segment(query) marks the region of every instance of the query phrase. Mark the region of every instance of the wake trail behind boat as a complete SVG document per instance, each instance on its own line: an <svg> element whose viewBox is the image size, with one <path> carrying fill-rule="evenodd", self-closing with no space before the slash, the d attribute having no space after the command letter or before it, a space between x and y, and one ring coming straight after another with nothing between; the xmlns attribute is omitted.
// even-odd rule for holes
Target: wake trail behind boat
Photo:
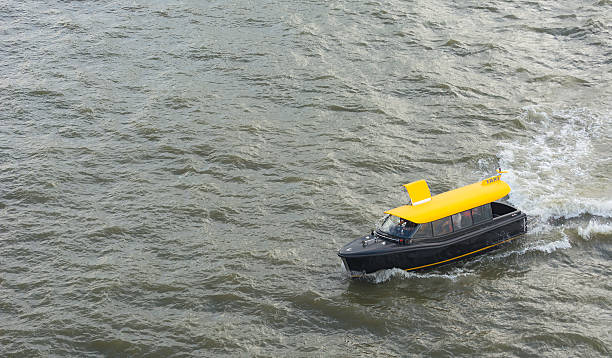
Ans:
<svg viewBox="0 0 612 358"><path fill-rule="evenodd" d="M525 244L523 248L492 256L493 259L536 250L551 253L559 249L567 249L572 247L569 234L577 231L579 237L586 240L597 234L609 235L612 231L612 194L608 181L599 173L610 166L611 160L606 141L611 137L610 113L602 114L594 113L586 109L578 109L555 111L537 106L525 107L520 119L525 122L530 130L529 135L522 140L501 143L500 166L510 171L504 178L513 189L509 196L509 202L524 211L530 218L527 236L538 240ZM551 235L560 239L547 242L541 237Z"/></svg>
<svg viewBox="0 0 612 358"><path fill-rule="evenodd" d="M611 113L600 114L584 109L578 109L555 111L537 106L524 107L524 112L519 119L526 123L528 135L517 141L500 142L501 150L498 155L500 166L510 171L504 178L513 189L509 197L509 201L532 217L538 217L543 223L549 219L572 218L587 215L602 217L607 220L612 218L612 190L606 177L599 174L608 170L612 162L607 142L611 136Z"/></svg>

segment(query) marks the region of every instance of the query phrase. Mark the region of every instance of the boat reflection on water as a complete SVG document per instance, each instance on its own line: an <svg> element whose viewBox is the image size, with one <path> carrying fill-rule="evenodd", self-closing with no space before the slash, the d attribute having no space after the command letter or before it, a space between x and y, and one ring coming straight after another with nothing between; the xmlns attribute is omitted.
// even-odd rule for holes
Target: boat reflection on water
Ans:
<svg viewBox="0 0 612 358"><path fill-rule="evenodd" d="M498 169L498 175L487 179L431 197L427 183L423 180L404 185L411 200L411 204L388 210L377 226L376 230L345 245L338 253L351 277L358 277L384 269L399 268L407 271L426 269L445 264L486 252L512 240L527 231L526 215L513 207L496 201L510 193L510 187L501 178L502 171Z"/></svg>

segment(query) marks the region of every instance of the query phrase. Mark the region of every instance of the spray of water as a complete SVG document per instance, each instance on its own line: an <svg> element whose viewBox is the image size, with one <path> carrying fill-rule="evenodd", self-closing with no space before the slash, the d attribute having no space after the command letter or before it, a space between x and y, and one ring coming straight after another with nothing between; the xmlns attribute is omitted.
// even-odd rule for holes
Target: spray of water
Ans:
<svg viewBox="0 0 612 358"><path fill-rule="evenodd" d="M459 267L455 267L449 273L425 272L421 272L407 271L397 268L386 270L381 270L371 274L365 275L364 279L376 284L383 283L392 279L392 278L413 279L426 279L439 278L454 281L464 276L472 275L474 273Z"/></svg>
<svg viewBox="0 0 612 358"><path fill-rule="evenodd" d="M571 218L586 214L608 218L612 218L612 189L609 185L609 178L605 170L612 162L607 142L611 134L611 118L609 114L596 114L584 109L553 111L535 106L525 107L521 119L529 127L528 134L519 140L502 142L499 157L499 165L510 170L503 178L512 188L509 201L531 216L537 217L543 221L552 218Z"/></svg>
<svg viewBox="0 0 612 358"><path fill-rule="evenodd" d="M591 219L586 226L582 226L578 228L578 233L583 239L588 240L593 236L599 234L608 235L612 234L612 223L608 222L606 223L602 222L598 219Z"/></svg>
<svg viewBox="0 0 612 358"><path fill-rule="evenodd" d="M527 106L520 118L529 129L527 135L518 140L502 142L499 157L500 166L511 170L504 179L510 184L513 189L508 200L532 217L530 232L536 235L558 230L562 239L551 242L539 242L535 247L547 252L572 247L564 229L576 229L582 238L588 239L593 232L610 232L612 213L612 189L609 185L607 170L612 162L608 145L611 134L611 118L609 113L595 113L586 109L571 109L555 111L537 106ZM593 217L597 218L566 222L568 218Z"/></svg>

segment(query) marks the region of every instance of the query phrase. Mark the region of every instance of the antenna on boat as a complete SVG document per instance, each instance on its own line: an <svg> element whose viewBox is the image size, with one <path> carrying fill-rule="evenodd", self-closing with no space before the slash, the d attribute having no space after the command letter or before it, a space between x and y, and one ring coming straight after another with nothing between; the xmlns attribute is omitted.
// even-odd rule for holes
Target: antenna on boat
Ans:
<svg viewBox="0 0 612 358"><path fill-rule="evenodd" d="M483 184L490 184L494 183L502 181L501 180L501 176L503 173L507 173L507 171L505 171L501 170L501 167L500 167L496 169L496 172L497 174L489 178L483 180L482 183Z"/></svg>
<svg viewBox="0 0 612 358"><path fill-rule="evenodd" d="M500 175L504 173L507 173L507 171L502 171L500 166L497 170L496 168L496 172Z"/></svg>

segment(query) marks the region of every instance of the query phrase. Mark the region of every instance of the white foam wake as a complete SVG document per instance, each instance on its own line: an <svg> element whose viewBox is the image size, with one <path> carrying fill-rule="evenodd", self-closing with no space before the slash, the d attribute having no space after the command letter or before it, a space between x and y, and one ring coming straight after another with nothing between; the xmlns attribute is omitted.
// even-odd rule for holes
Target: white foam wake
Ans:
<svg viewBox="0 0 612 358"><path fill-rule="evenodd" d="M610 114L594 113L585 109L577 109L556 111L536 106L525 107L520 119L528 126L527 135L518 140L500 142L501 149L498 155L501 168L509 168L509 173L504 175L504 179L513 188L508 201L532 216L537 216L544 220L551 218L571 218L586 214L608 218L612 218L612 188L607 170L612 162L608 142L611 135L612 120Z"/></svg>
<svg viewBox="0 0 612 358"><path fill-rule="evenodd" d="M499 252L490 256L477 258L477 260L486 259L495 261L496 260L503 259L515 255L523 255L530 252L536 252L538 251L546 253L551 253L557 250L563 249L567 249L572 247L568 237L565 233L561 232L561 239L550 242L548 242L541 240L531 242L519 249Z"/></svg>
<svg viewBox="0 0 612 358"><path fill-rule="evenodd" d="M609 235L612 234L612 223L604 223L597 219L591 219L588 224L584 227L578 227L578 234L583 238L588 240L593 236L599 234L605 234Z"/></svg>
<svg viewBox="0 0 612 358"><path fill-rule="evenodd" d="M365 279L377 284L379 284L390 280L393 278L407 278L411 279L416 278L421 278L425 279L438 278L454 281L461 277L473 274L473 272L467 271L461 267L457 267L452 269L449 273L423 272L406 271L398 268L383 270L378 271L374 273L365 275Z"/></svg>
<svg viewBox="0 0 612 358"><path fill-rule="evenodd" d="M571 248L571 245L568 236L562 233L562 239L550 242L545 242L541 241L533 243L528 245L524 248L515 252L521 255L531 251L539 251L547 253L551 253L559 249L566 249Z"/></svg>

